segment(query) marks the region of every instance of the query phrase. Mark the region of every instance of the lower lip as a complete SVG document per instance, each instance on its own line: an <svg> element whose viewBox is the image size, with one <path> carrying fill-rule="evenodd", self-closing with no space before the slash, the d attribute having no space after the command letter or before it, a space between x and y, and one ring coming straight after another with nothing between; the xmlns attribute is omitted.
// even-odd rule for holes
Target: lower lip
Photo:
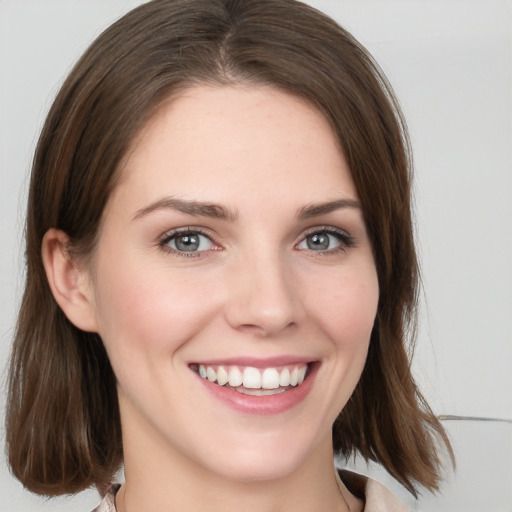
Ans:
<svg viewBox="0 0 512 512"><path fill-rule="evenodd" d="M307 396L311 390L318 367L316 363L309 371L303 383L284 392L273 395L260 396L248 395L241 393L230 388L224 387L197 376L208 391L217 399L221 401L230 407L245 414L264 415L273 415L282 413L300 404Z"/></svg>

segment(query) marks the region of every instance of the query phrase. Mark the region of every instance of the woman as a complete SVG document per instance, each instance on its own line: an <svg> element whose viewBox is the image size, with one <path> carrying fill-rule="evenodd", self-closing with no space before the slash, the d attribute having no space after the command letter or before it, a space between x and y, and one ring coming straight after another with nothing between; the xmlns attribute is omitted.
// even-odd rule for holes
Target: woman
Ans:
<svg viewBox="0 0 512 512"><path fill-rule="evenodd" d="M414 385L405 348L406 336L414 317L417 275L410 211L410 174L406 129L389 85L365 50L333 21L301 3L287 0L158 0L139 7L107 29L81 58L64 84L48 116L36 151L27 212L27 279L12 358L7 433L12 472L31 490L46 495L73 493L94 484L107 493L99 510L232 510L345 510L400 509L396 501L375 483L333 470L333 453L360 454L381 464L414 494L419 485L435 491L439 480L438 437L449 447L445 433ZM125 483L107 490L120 464L124 463Z"/></svg>

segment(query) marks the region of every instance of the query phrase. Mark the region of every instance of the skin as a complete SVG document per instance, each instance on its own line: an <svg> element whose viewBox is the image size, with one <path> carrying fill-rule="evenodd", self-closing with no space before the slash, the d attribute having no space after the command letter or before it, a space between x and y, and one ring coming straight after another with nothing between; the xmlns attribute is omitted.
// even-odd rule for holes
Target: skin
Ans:
<svg viewBox="0 0 512 512"><path fill-rule="evenodd" d="M356 192L345 158L327 121L318 111L296 97L267 87L243 86L218 87L196 86L165 102L133 144L118 184L107 204L96 248L85 263L65 261L65 235L52 230L45 239L45 262L55 294L66 313L79 327L100 333L117 377L124 445L126 482L117 496L118 510L193 510L251 511L362 510L362 504L334 477L331 425L348 400L362 372L377 308L378 286L374 262ZM190 362L237 357L267 358L282 355L314 359L318 368L310 391L301 402L280 414L248 414L230 407L207 392L203 382L189 366ZM224 219L175 209L176 200L214 203L229 212ZM202 230L200 250L186 254L177 250L173 229ZM297 214L313 205L345 200L338 208L303 217ZM320 249L308 245L314 233L326 235L325 229L338 231L328 234L329 247Z"/></svg>

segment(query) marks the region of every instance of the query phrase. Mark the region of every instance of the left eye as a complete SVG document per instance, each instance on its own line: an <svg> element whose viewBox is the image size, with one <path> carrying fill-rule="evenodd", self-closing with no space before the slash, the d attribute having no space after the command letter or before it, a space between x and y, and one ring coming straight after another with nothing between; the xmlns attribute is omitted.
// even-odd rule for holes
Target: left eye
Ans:
<svg viewBox="0 0 512 512"><path fill-rule="evenodd" d="M321 252L335 249L342 245L349 245L348 241L344 239L349 237L340 233L336 233L325 231L320 231L307 235L297 246L298 249L304 249Z"/></svg>
<svg viewBox="0 0 512 512"><path fill-rule="evenodd" d="M199 252L211 250L214 244L207 236L196 232L188 232L186 233L176 234L169 237L164 243L168 247L178 252Z"/></svg>

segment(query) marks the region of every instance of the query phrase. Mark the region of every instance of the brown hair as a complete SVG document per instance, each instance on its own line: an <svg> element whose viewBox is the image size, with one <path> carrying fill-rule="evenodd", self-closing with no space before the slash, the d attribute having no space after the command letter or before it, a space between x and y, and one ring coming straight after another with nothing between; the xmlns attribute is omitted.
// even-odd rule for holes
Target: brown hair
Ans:
<svg viewBox="0 0 512 512"><path fill-rule="evenodd" d="M116 380L99 336L79 330L69 322L51 295L41 257L42 239L47 230L54 227L67 232L74 250L87 255L93 248L103 212L130 144L164 99L177 90L198 82L218 84L249 83L270 85L304 98L325 114L342 145L361 202L374 253L380 288L380 300L366 365L357 388L333 426L334 448L346 457L359 452L364 458L378 461L414 494L419 483L431 491L438 487L440 466L438 440L452 452L443 428L421 396L413 380L406 345L414 323L418 278L411 217L410 161L406 127L389 84L371 57L352 36L323 14L294 0L155 0L133 10L101 34L75 66L62 87L48 115L35 153L29 194L26 231L26 285L18 320L10 372L7 423L9 460L14 474L33 492L51 495L76 492L93 484L104 487L122 462L121 430L116 391Z"/></svg>

